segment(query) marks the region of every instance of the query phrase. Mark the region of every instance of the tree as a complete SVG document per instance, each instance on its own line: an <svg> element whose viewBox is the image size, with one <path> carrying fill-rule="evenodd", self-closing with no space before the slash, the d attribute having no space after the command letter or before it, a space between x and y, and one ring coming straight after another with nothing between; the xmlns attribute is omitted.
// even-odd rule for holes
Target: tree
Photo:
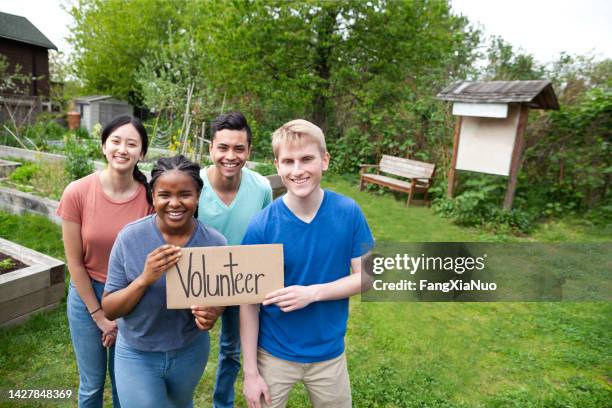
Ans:
<svg viewBox="0 0 612 408"><path fill-rule="evenodd" d="M87 91L94 93L106 93L128 100L134 104L140 105L142 101L142 93L136 77L143 58L156 52L160 44L166 40L168 23L179 21L188 3L159 0L135 0L128 2L117 0L80 0L68 10L75 20L75 25L71 29L69 40L75 51L75 67L79 77L83 80Z"/></svg>
<svg viewBox="0 0 612 408"><path fill-rule="evenodd" d="M435 156L439 146L447 145L449 117L445 106L433 98L451 80L465 77L469 73L480 34L470 27L466 18L453 15L447 1L422 1L352 0L337 2L302 0L290 2L278 0L195 2L166 3L162 0L122 2L115 0L82 0L72 11L76 21L72 42L78 51L77 67L90 91L110 93L137 102L145 102L152 108L160 106L162 96L169 96L164 102L170 103L187 82L195 83L197 89L214 96L218 110L236 107L246 112L254 124L256 146L268 146L269 133L285 121L298 117L309 119L323 127L330 141L339 140L338 146L351 147L353 135L360 134L360 145L339 160L345 169L353 169L356 160L366 160L382 152L425 158Z"/></svg>
<svg viewBox="0 0 612 408"><path fill-rule="evenodd" d="M485 70L483 80L535 80L545 78L545 71L544 67L536 62L533 55L521 51L517 51L501 37L497 36L492 36L487 52L488 65Z"/></svg>
<svg viewBox="0 0 612 408"><path fill-rule="evenodd" d="M305 117L322 126L330 139L339 138L352 128L365 135L364 144L353 151L345 148L355 145L348 140L342 146L352 163L347 168L353 169L355 162L377 153L367 146L368 142L379 141L379 150L402 155L415 155L417 150L431 146L427 141L429 137L441 140L448 134L439 126L442 120L446 126L445 106L434 100L435 94L452 80L467 75L479 40L479 33L469 27L467 19L452 15L448 3L436 1L389 2L377 1L318 2L310 1L288 2L246 2L232 3L225 10L227 19L219 19L213 30L215 59L224 69L218 73L218 84L228 90L229 95L256 106L254 116L261 120L268 120L276 125L294 117Z"/></svg>

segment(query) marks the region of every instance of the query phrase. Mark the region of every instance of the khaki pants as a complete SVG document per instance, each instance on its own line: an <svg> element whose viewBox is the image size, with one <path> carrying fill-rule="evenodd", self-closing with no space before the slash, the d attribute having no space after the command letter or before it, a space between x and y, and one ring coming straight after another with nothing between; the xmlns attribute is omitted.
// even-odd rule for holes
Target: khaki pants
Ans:
<svg viewBox="0 0 612 408"><path fill-rule="evenodd" d="M344 353L334 359L313 363L299 363L276 358L260 348L258 352L258 367L260 374L268 386L272 404L267 406L264 401L264 406L274 408L285 407L291 390L295 383L302 381L307 389L313 408L350 408L352 405L350 383L347 367L346 358Z"/></svg>

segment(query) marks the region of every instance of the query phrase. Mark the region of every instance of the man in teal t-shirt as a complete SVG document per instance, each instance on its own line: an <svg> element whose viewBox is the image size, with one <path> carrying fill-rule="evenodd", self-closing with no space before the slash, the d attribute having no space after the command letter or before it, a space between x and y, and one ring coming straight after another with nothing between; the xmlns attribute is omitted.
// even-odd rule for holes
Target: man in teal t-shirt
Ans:
<svg viewBox="0 0 612 408"><path fill-rule="evenodd" d="M212 138L209 151L214 165L203 169L201 174L204 184L199 203L198 219L206 225L214 228L225 236L229 245L240 245L252 217L272 202L272 190L266 178L246 168L245 165L250 153L252 134L245 117L239 111L220 115L212 123ZM221 318L222 322L219 344L219 359L213 396L213 407L217 408L234 407L234 385L240 366L239 306L231 306L225 308Z"/></svg>

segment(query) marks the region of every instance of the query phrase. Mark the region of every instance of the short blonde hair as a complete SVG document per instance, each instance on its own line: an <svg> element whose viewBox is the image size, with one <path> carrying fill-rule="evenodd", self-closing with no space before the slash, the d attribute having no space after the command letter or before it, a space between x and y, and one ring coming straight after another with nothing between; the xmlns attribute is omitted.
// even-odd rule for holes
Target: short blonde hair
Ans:
<svg viewBox="0 0 612 408"><path fill-rule="evenodd" d="M323 131L316 125L308 121L301 119L297 119L286 123L275 131L272 136L272 147L274 154L278 159L278 155L281 144L312 142L316 142L323 156L327 152L325 139Z"/></svg>

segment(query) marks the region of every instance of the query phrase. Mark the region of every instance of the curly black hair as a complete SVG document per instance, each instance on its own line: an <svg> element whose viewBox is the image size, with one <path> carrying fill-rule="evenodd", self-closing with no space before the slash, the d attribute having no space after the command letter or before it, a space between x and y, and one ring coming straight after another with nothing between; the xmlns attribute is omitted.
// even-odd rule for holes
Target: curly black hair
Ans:
<svg viewBox="0 0 612 408"><path fill-rule="evenodd" d="M199 196L203 188L203 181L200 175L200 166L196 163L189 160L181 154L176 156L167 158L160 158L155 164L151 172L150 186L152 191L157 180L157 179L166 172L176 170L184 172L192 178L196 186L198 195ZM198 210L197 207L194 215L197 219L198 214Z"/></svg>

